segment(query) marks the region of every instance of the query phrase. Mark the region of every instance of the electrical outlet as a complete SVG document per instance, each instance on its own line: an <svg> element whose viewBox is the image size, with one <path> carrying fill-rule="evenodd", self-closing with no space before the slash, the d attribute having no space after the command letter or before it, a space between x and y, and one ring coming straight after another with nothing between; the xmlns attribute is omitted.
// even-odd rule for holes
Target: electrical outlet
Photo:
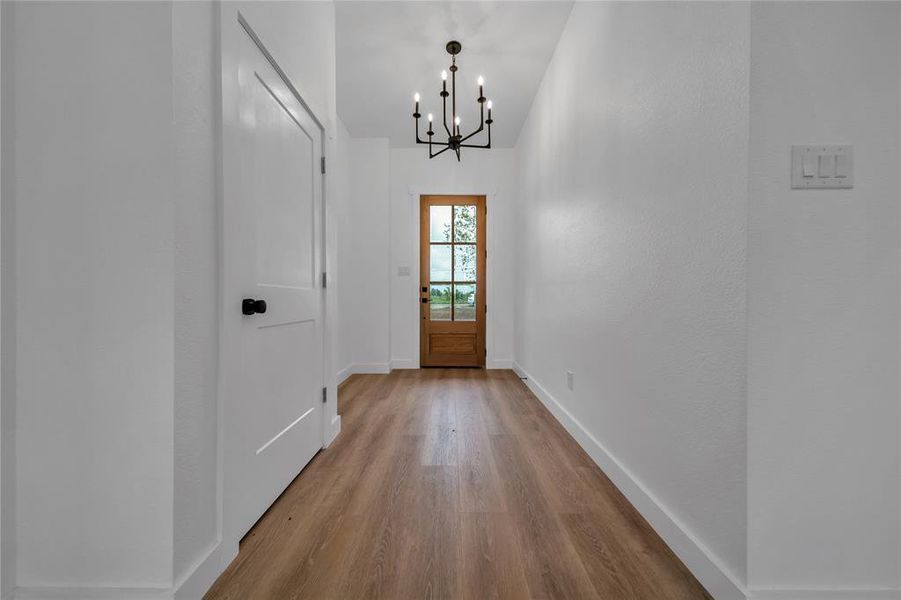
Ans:
<svg viewBox="0 0 901 600"><path fill-rule="evenodd" d="M574 387L573 378L573 371L567 369L566 374L566 382L568 389L572 391Z"/></svg>

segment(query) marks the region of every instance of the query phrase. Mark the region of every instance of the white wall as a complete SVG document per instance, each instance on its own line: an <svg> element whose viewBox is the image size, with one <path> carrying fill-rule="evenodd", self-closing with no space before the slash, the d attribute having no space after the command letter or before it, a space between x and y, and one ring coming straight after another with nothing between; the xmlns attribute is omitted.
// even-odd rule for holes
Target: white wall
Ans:
<svg viewBox="0 0 901 600"><path fill-rule="evenodd" d="M753 588L858 590L898 586L899 481L898 428L898 289L899 255L898 220L899 52L898 5L893 3L758 3L752 7L751 32L749 283L749 584ZM855 145L855 189L828 191L790 190L788 165L791 144L842 143Z"/></svg>
<svg viewBox="0 0 901 600"><path fill-rule="evenodd" d="M391 290L391 358L394 368L416 368L419 363L419 215L421 194L460 194L487 195L487 252L486 278L488 311L486 325L487 367L512 367L513 346L514 211L513 152L508 149L477 150L465 149L460 164L451 156L446 155L430 160L425 147L410 149L392 149L390 154L391 200L391 264L389 275ZM410 267L410 277L398 275L398 267Z"/></svg>
<svg viewBox="0 0 901 600"><path fill-rule="evenodd" d="M576 3L517 144L516 359L536 389L550 402L611 476L717 598L737 597L745 575L746 531L745 446L746 412L745 262L747 210L749 6L745 3ZM565 370L574 371L574 390L565 385Z"/></svg>
<svg viewBox="0 0 901 600"><path fill-rule="evenodd" d="M15 8L15 156L17 327L17 584L21 586L105 586L169 588L172 574L174 287L172 152L173 146L171 9L168 3L60 3L19 3Z"/></svg>
<svg viewBox="0 0 901 600"><path fill-rule="evenodd" d="M0 598L9 598L13 589L15 578L15 342L15 324L14 250L15 218L13 196L13 146L10 142L13 121L12 68L12 3L0 3L0 47L2 51L0 63L0 127L7 135L0 135L0 216L0 290L0 328L2 332L0 344Z"/></svg>
<svg viewBox="0 0 901 600"><path fill-rule="evenodd" d="M349 138L349 189L346 230L339 233L340 279L342 344L345 349L342 353L349 361L341 366L341 379L353 372L387 372L390 358L389 303L390 299L389 276L389 242L391 231L389 197L389 151L387 138L358 139Z"/></svg>
<svg viewBox="0 0 901 600"><path fill-rule="evenodd" d="M487 346L489 367L511 368L513 353L513 291L514 247L513 212L513 153L511 149L469 150L460 164L448 156L429 160L425 149L389 149L387 138L349 138L348 168L351 182L339 236L339 291L341 343L339 381L354 372L387 372L393 368L417 368L419 363L419 195L424 194L483 194L488 196L487 236L488 240L487 285L488 291ZM399 267L410 267L410 276L398 275Z"/></svg>
<svg viewBox="0 0 901 600"><path fill-rule="evenodd" d="M173 575L176 586L185 579L218 541L218 450L217 437L219 414L217 402L219 298L218 262L217 133L219 128L217 71L218 67L218 11L212 1L174 2L172 8L172 58L175 147L175 262L175 353L173 559Z"/></svg>
<svg viewBox="0 0 901 600"><path fill-rule="evenodd" d="M347 319L352 312L355 300L353 293L343 293L351 289L352 281L345 285L344 276L354 270L355 255L353 251L352 238L351 184L350 136L344 124L339 117L336 129L336 152L331 161L329 168L339 174L333 196L332 214L337 243L337 267L329 271L329 287L337 293L337 341L335 351L336 376L339 382L350 373L345 371L353 364L353 331L347 326Z"/></svg>

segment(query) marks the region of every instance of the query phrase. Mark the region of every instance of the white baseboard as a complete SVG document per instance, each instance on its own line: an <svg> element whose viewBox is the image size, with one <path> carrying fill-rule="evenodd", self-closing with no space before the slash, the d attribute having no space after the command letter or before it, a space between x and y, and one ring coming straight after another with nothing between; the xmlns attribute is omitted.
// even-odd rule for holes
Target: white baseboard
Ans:
<svg viewBox="0 0 901 600"><path fill-rule="evenodd" d="M396 358L391 361L390 365L392 370L397 369L405 370L414 369L420 369L419 361L414 359L398 359Z"/></svg>
<svg viewBox="0 0 901 600"><path fill-rule="evenodd" d="M353 366L353 374L386 374L390 373L391 367L390 363L355 363Z"/></svg>
<svg viewBox="0 0 901 600"><path fill-rule="evenodd" d="M889 588L842 589L830 588L788 589L779 588L771 589L753 589L749 591L748 600L899 600L901 596L901 590Z"/></svg>
<svg viewBox="0 0 901 600"><path fill-rule="evenodd" d="M344 368L339 370L336 374L335 381L336 379L336 385L339 385L345 381L349 377L353 374L353 364L349 364Z"/></svg>
<svg viewBox="0 0 901 600"><path fill-rule="evenodd" d="M174 586L173 600L196 600L202 597L218 577L237 555L238 551L238 544L228 544L218 541L200 561Z"/></svg>
<svg viewBox="0 0 901 600"><path fill-rule="evenodd" d="M15 588L12 596L14 600L173 600L173 593L171 589L153 588L129 588L77 587L51 587L26 586Z"/></svg>
<svg viewBox="0 0 901 600"><path fill-rule="evenodd" d="M746 600L747 594L743 585L723 566L722 562L676 519L666 507L654 497L638 479L625 467L541 385L514 361L513 370L521 377L529 388L574 438L648 522L707 590L717 600Z"/></svg>
<svg viewBox="0 0 901 600"><path fill-rule="evenodd" d="M513 359L499 359L494 358L486 360L486 369L512 369L514 363Z"/></svg>
<svg viewBox="0 0 901 600"><path fill-rule="evenodd" d="M327 448L336 439L340 432L341 428L341 415L336 415L332 420L329 426L328 430L325 435L325 442L323 447Z"/></svg>
<svg viewBox="0 0 901 600"><path fill-rule="evenodd" d="M354 374L386 374L390 373L392 367L392 363L353 363L338 371L336 375L336 385L340 385L349 377Z"/></svg>
<svg viewBox="0 0 901 600"><path fill-rule="evenodd" d="M527 376L525 372L514 359L511 369L516 373L518 377L525 380Z"/></svg>

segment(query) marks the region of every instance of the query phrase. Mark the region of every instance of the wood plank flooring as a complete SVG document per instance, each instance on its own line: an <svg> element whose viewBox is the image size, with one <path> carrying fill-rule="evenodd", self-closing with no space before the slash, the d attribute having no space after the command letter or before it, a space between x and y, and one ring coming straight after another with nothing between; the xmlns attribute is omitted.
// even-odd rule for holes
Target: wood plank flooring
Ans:
<svg viewBox="0 0 901 600"><path fill-rule="evenodd" d="M711 598L665 544L512 371L435 369L393 372L389 375L355 375L342 385L338 398L343 431L331 447L317 455L241 542L239 555L204 597L208 600L324 598L340 600L361 598L408 599L582 598L674 600Z"/></svg>

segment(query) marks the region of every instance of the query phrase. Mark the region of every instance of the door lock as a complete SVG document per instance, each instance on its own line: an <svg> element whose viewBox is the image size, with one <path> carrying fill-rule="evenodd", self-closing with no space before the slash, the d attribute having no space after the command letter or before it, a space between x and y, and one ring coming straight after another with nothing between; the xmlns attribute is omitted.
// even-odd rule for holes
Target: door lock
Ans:
<svg viewBox="0 0 901 600"><path fill-rule="evenodd" d="M246 298L242 300L242 314L247 316L259 313L260 314L266 313L267 309L267 304L265 300L255 300L251 298Z"/></svg>

